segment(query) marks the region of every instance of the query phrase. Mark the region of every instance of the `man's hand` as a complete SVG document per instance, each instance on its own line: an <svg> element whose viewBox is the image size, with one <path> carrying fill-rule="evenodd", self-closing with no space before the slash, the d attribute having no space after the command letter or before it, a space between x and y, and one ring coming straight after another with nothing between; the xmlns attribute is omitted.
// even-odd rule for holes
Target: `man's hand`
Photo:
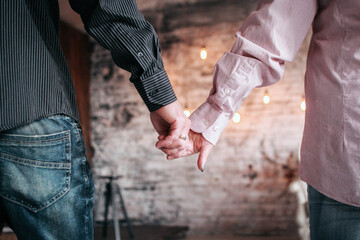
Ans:
<svg viewBox="0 0 360 240"><path fill-rule="evenodd" d="M180 145L174 145L176 144L166 146L164 142L166 138L160 134L159 139L156 145L159 148L167 155L167 159L170 160L191 155L200 152L197 163L199 169L203 172L205 169L205 164L207 160L209 154L213 147L213 145L209 142L199 133L194 132L190 130L188 137L185 141L181 139Z"/></svg>
<svg viewBox="0 0 360 240"><path fill-rule="evenodd" d="M164 147L177 148L183 148L183 142L182 138L185 138L188 134L191 125L191 121L185 116L181 107L179 103L176 101L159 109L155 111L150 113L150 118L153 125L155 129L162 138L162 141L160 145L157 145L158 148Z"/></svg>

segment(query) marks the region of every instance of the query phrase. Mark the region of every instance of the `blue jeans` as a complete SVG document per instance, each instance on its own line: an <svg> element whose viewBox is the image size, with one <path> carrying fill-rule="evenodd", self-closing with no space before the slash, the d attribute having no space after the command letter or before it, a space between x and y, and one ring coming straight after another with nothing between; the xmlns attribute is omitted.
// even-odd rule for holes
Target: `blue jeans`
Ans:
<svg viewBox="0 0 360 240"><path fill-rule="evenodd" d="M360 208L353 206L341 203L325 196L309 185L308 186L309 205L310 215L310 230L311 240L360 240Z"/></svg>
<svg viewBox="0 0 360 240"><path fill-rule="evenodd" d="M84 240L93 239L93 220L92 211L94 203L94 186L89 165L85 153L80 125L70 117L60 115L56 115L0 133L0 220L4 219L16 234L19 240L39 240L43 239L50 240Z"/></svg>

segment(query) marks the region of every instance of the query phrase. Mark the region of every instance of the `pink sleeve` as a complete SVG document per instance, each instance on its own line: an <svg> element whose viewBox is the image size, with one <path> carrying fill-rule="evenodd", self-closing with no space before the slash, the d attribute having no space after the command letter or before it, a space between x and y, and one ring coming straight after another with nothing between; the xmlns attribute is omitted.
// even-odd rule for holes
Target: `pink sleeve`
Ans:
<svg viewBox="0 0 360 240"><path fill-rule="evenodd" d="M258 5L258 9L249 16L236 34L236 40L232 48L231 52L226 52L214 67L213 87L208 98L190 117L192 124L191 130L200 133L210 142L215 145L229 120L238 109L243 101L250 93L253 88L270 85L280 80L283 74L285 61L292 61L301 45L309 29L317 11L317 0L261 0Z"/></svg>

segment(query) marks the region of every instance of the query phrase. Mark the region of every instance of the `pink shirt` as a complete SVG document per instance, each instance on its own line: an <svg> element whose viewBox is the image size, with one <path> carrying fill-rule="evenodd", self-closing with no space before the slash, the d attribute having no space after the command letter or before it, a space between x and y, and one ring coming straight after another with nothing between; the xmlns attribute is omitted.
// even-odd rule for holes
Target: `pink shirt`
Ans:
<svg viewBox="0 0 360 240"><path fill-rule="evenodd" d="M284 62L293 60L311 25L313 29L313 34L309 50L305 82L305 90L307 107L306 112L304 133L302 142L300 174L302 179L327 196L344 203L360 207L360 0L265 0L259 2L258 9L249 16L236 34L236 41L231 51L226 53L215 66L214 73L213 87L207 100L191 116L193 131L201 133L211 143L216 144L220 135L232 116L238 109L243 101L249 94L253 88L267 86L280 80L284 71Z"/></svg>

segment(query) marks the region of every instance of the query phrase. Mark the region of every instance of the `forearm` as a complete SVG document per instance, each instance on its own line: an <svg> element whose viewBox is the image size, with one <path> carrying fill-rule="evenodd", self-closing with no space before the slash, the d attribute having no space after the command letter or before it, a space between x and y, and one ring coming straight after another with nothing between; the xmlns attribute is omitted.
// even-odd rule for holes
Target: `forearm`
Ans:
<svg viewBox="0 0 360 240"><path fill-rule="evenodd" d="M100 0L89 1L89 5L83 0L70 0L73 9L79 13L83 20L86 31L104 47L110 50L115 63L120 67L128 71L132 74L130 79L133 83L150 111L154 111L175 101L176 97L173 90L163 65L158 37L150 23L146 21L138 9L135 0L108 1Z"/></svg>
<svg viewBox="0 0 360 240"><path fill-rule="evenodd" d="M317 10L317 0L295 0L291 1L283 0L275 1L260 1L257 11L251 14L245 21L243 25L236 34L236 40L232 48L231 52L227 52L219 61L216 65L214 71L214 84L207 101L200 106L191 116L192 124L192 130L199 133L202 133L205 138L213 144L217 142L223 129L245 99L255 87L261 87L273 84L280 80L283 74L285 61L292 61L298 50L310 27Z"/></svg>

